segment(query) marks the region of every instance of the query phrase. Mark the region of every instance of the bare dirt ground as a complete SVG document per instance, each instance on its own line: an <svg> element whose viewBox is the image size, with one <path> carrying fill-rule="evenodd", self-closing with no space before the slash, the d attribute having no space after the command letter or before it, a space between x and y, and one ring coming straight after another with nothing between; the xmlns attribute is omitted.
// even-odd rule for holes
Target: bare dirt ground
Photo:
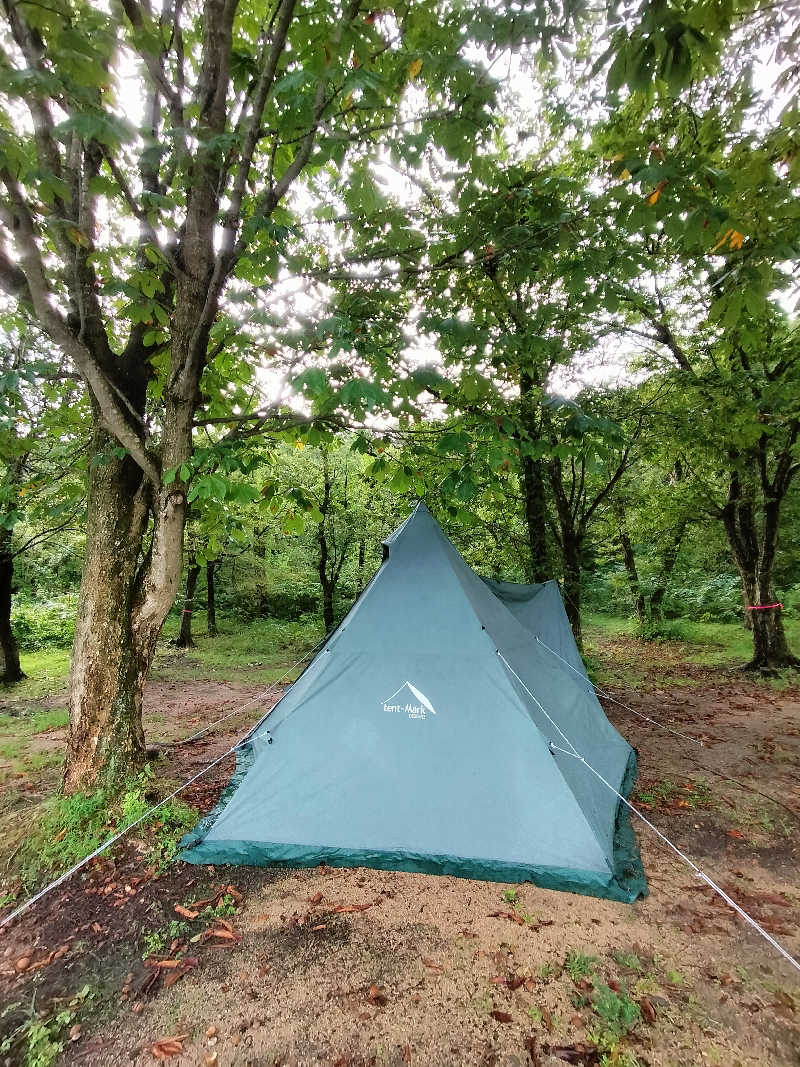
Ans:
<svg viewBox="0 0 800 1067"><path fill-rule="evenodd" d="M650 889L649 897L631 906L522 886L361 869L289 871L194 867L177 861L160 876L142 860L142 843L134 839L47 898L0 936L0 1002L55 1011L84 989L84 1006L59 1063L145 1066L160 1061L197 1065L321 1064L344 1067L372 1064L591 1064L747 1067L800 1064L800 983L798 974L635 819ZM621 637L602 646L603 660L645 668L646 683L612 693L632 709L702 741L702 745L663 731L604 698L609 717L640 753L640 775L634 803L796 956L800 953L800 688L778 691L734 673L688 665L675 647L656 649ZM258 691L240 684L154 683L148 690L149 737L183 737ZM183 781L227 749L248 725L245 717L196 744L176 748L158 764L165 778ZM187 792L187 802L209 811L232 770L232 757ZM634 1017L620 1022L618 1004L635 1004ZM616 1050L603 1056L611 1032L624 1035ZM681 686L658 687L666 674L683 678ZM25 805L5 793L0 807ZM55 731L46 744L64 743Z"/></svg>

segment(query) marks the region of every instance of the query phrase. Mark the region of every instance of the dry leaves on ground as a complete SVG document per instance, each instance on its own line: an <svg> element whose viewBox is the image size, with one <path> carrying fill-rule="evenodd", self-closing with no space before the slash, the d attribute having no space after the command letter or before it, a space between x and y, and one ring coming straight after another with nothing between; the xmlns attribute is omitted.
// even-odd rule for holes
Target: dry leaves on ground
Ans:
<svg viewBox="0 0 800 1067"><path fill-rule="evenodd" d="M150 1047L150 1052L152 1056L160 1062L181 1054L184 1050L184 1041L188 1038L189 1034L181 1034L170 1037L162 1038L153 1043Z"/></svg>

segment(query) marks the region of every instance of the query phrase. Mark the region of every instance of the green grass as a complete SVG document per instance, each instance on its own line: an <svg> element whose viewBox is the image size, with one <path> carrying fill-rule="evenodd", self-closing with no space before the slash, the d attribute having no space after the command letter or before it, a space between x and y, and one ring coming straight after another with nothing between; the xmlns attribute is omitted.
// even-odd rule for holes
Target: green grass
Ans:
<svg viewBox="0 0 800 1067"><path fill-rule="evenodd" d="M47 709L32 713L27 705L21 702L19 709L9 714L0 714L0 761L7 761L11 766L0 770L0 783L10 775L23 775L60 765L63 757L62 751L52 752L30 751L29 741L34 735L43 734L51 730L64 728L69 720L66 709Z"/></svg>
<svg viewBox="0 0 800 1067"><path fill-rule="evenodd" d="M569 951L564 964L564 969L571 979L576 982L588 977L592 972L598 961L597 957L591 956L578 951Z"/></svg>
<svg viewBox="0 0 800 1067"><path fill-rule="evenodd" d="M67 708L57 708L55 709L48 709L35 714L30 720L31 726L31 733L36 734L44 733L51 730L63 728L67 726L69 719Z"/></svg>
<svg viewBox="0 0 800 1067"><path fill-rule="evenodd" d="M68 722L68 712L65 708L47 709L32 713L23 708L17 713L0 715L0 735L11 734L23 737L45 733L51 730L64 728ZM0 741L0 755L4 755L4 743Z"/></svg>
<svg viewBox="0 0 800 1067"><path fill-rule="evenodd" d="M22 844L17 863L17 872L26 889L30 890L45 878L66 869L96 848L112 834L135 822L149 809L155 798L153 771L143 772L112 793L102 791L53 796L41 805L31 831ZM146 841L146 862L154 863L161 870L177 855L179 839L197 822L197 812L179 800L171 800L159 810L158 817L143 824L139 832Z"/></svg>
<svg viewBox="0 0 800 1067"><path fill-rule="evenodd" d="M739 623L698 622L684 619L667 621L663 627L663 639L637 643L637 655L645 668L651 656L654 666L658 660L659 648L670 647L679 650L681 658L690 663L711 667L734 667L744 664L752 657L752 635ZM589 664L599 667L601 675L606 673L604 644L619 638L634 638L638 632L635 620L588 613L584 619L584 632ZM786 617L784 624L790 648L800 648L800 620ZM632 678L632 684L642 680L642 672L634 666L626 666L624 673ZM681 680L677 677L665 674L665 684L676 684ZM649 656L648 647L653 647Z"/></svg>
<svg viewBox="0 0 800 1067"><path fill-rule="evenodd" d="M28 677L22 681L11 686L0 686L0 698L5 702L42 700L54 693L63 691L68 683L70 665L71 647L33 652L21 653L20 660L22 670Z"/></svg>
<svg viewBox="0 0 800 1067"><path fill-rule="evenodd" d="M677 783L669 779L653 782L646 785L639 783L636 788L636 795L639 800L653 806L660 804L674 804L680 801L680 805L689 809L707 808L712 805L713 797L711 789L707 781L700 779L689 782Z"/></svg>
<svg viewBox="0 0 800 1067"><path fill-rule="evenodd" d="M221 631L217 637L209 638L202 632L193 637L196 647L184 650L176 648L169 643L176 631L175 625L165 629L151 675L153 679L174 681L195 680L233 680L261 684L276 681L298 660L310 652L324 637L321 620L310 616L292 622L270 619L257 620L248 624L229 619L221 622Z"/></svg>

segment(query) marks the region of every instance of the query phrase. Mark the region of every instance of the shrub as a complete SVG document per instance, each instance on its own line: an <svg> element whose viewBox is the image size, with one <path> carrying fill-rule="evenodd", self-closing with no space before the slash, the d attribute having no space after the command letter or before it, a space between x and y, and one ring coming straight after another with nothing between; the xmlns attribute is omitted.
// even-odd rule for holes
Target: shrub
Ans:
<svg viewBox="0 0 800 1067"><path fill-rule="evenodd" d="M77 592L45 600L35 600L16 597L12 612L12 627L21 651L39 651L47 649L68 647L73 642L77 605Z"/></svg>
<svg viewBox="0 0 800 1067"><path fill-rule="evenodd" d="M647 641L661 642L674 641L684 642L691 639L684 621L677 619L670 620L646 620L637 624L635 632L636 636Z"/></svg>

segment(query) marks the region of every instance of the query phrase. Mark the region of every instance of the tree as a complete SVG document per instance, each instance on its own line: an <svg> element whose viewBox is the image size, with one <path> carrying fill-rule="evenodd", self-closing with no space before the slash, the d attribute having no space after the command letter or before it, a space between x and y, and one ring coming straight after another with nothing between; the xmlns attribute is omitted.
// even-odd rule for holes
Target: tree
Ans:
<svg viewBox="0 0 800 1067"><path fill-rule="evenodd" d="M518 43L560 35L564 26L546 27L535 17L478 6L466 22L460 5L417 3L381 12L362 9L359 1L205 0L191 9L168 2L159 14L137 0L126 0L112 11L78 0L65 7L8 2L3 12L9 39L3 76L7 102L0 148L0 179L4 188L0 285L31 312L42 331L73 365L85 384L93 419L85 568L74 646L65 790L74 790L119 777L144 760L141 693L158 635L178 589L187 499L193 480L194 427L205 419L260 428L278 411L262 410L259 390L253 387L259 331L244 326L235 304L274 281L295 221L286 200L301 175L316 180L319 191L339 180L358 214L377 198L365 158L381 144L396 152L420 153L432 137L463 158L473 150L489 115L495 88L482 63L464 58L470 41ZM134 83L131 102L121 95Z"/></svg>
<svg viewBox="0 0 800 1067"><path fill-rule="evenodd" d="M547 467L549 487L554 503L553 535L560 548L563 561L563 593L566 611L578 646L582 646L581 598L585 548L590 527L598 519L600 509L607 506L617 485L638 459L643 437L651 428L652 409L659 399L658 394L646 398L629 389L581 396L581 406L575 405L568 415L550 419L552 451Z"/></svg>
<svg viewBox="0 0 800 1067"><path fill-rule="evenodd" d="M181 622L178 636L176 642L176 647L187 648L194 647L194 642L192 636L192 617L194 610L196 589L201 567L194 555L190 554L188 560L184 604L181 614Z"/></svg>
<svg viewBox="0 0 800 1067"><path fill-rule="evenodd" d="M352 447L360 441L352 435L340 435L316 446L302 449L283 448L277 455L275 464L276 476L284 484L279 495L292 502L292 513L286 514L276 508L276 519L285 533L303 534L314 543L309 546L319 584L323 620L326 632L333 630L337 619L340 584L346 573L356 597L363 587L367 540L381 539L391 528L396 506L368 476L371 465L363 452Z"/></svg>
<svg viewBox="0 0 800 1067"><path fill-rule="evenodd" d="M615 488L600 536L607 546L616 544L626 573L635 614L640 622L660 622L663 617L663 605L687 530L698 521L698 512L701 505L685 474L685 458L674 456L674 442L669 433L670 423L663 409L656 416L649 438L649 451L640 460L632 476L624 476ZM670 398L667 393L665 408L669 407Z"/></svg>
<svg viewBox="0 0 800 1067"><path fill-rule="evenodd" d="M786 642L773 582L782 506L800 466L798 394L798 328L774 294L788 291L787 263L800 255L800 218L797 201L800 167L792 148L800 128L796 111L750 129L762 106L747 85L722 82L701 87L677 109L659 108L646 114L629 103L597 142L622 147L613 164L617 182L618 219L628 232L631 255L641 264L638 280L618 287L625 331L648 344L643 361L649 372L675 384L682 402L673 408L669 432L707 513L723 524L742 585L745 611L752 615L754 654L749 667L760 669L797 664Z"/></svg>
<svg viewBox="0 0 800 1067"><path fill-rule="evenodd" d="M74 383L60 374L58 364L40 338L17 316L5 315L5 337L0 347L0 682L11 684L24 679L11 620L13 595L16 591L15 564L24 554L56 537L79 520L84 504L81 480L85 449L84 410L76 400Z"/></svg>
<svg viewBox="0 0 800 1067"><path fill-rule="evenodd" d="M218 631L216 611L216 576L217 560L207 560L206 565L206 585L207 607L207 636L214 637L218 636Z"/></svg>

